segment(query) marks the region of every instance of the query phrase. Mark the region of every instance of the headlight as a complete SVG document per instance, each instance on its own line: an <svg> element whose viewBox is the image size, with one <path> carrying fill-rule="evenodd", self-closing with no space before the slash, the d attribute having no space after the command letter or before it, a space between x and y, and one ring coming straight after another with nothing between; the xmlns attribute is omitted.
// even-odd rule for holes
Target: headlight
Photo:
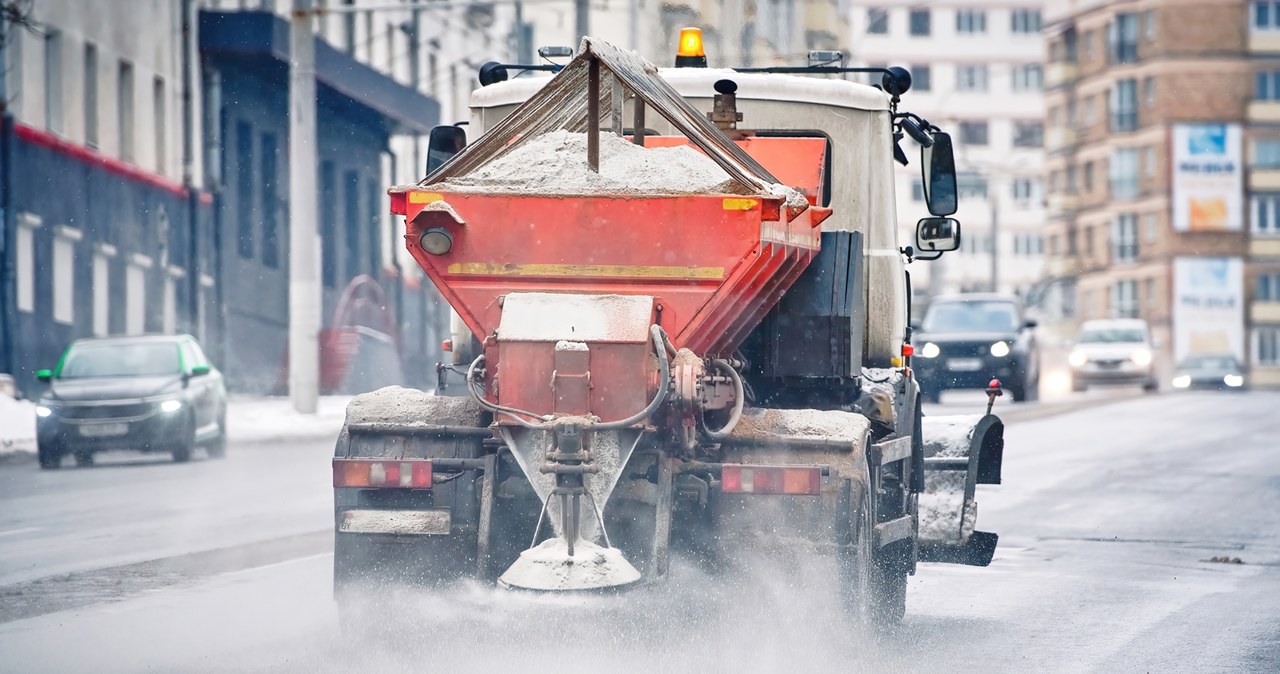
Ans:
<svg viewBox="0 0 1280 674"><path fill-rule="evenodd" d="M934 358L940 356L940 349L936 343L928 342L922 348L919 355L924 358Z"/></svg>
<svg viewBox="0 0 1280 674"><path fill-rule="evenodd" d="M990 349L991 355L995 357L1004 357L1010 354L1010 348L1009 344L1003 341L993 343Z"/></svg>
<svg viewBox="0 0 1280 674"><path fill-rule="evenodd" d="M1172 386L1175 388L1188 388L1191 383L1191 377L1188 375L1178 375L1172 379Z"/></svg>
<svg viewBox="0 0 1280 674"><path fill-rule="evenodd" d="M161 411L167 413L171 413L179 411L182 407L182 401L176 400L167 400L161 403L160 406Z"/></svg>
<svg viewBox="0 0 1280 674"><path fill-rule="evenodd" d="M41 418L49 417L52 413L51 408L43 405L38 405L36 408L36 415Z"/></svg>
<svg viewBox="0 0 1280 674"><path fill-rule="evenodd" d="M1068 360L1071 366L1076 367L1083 367L1089 360L1089 359L1086 353L1077 349L1070 354Z"/></svg>
<svg viewBox="0 0 1280 674"><path fill-rule="evenodd" d="M1152 354L1150 350L1144 348L1142 349L1138 349L1131 353L1130 358L1134 363L1140 366L1146 366L1152 363Z"/></svg>
<svg viewBox="0 0 1280 674"><path fill-rule="evenodd" d="M1229 374L1223 377L1224 383L1229 387L1239 387L1244 384L1244 380L1243 376L1234 374Z"/></svg>

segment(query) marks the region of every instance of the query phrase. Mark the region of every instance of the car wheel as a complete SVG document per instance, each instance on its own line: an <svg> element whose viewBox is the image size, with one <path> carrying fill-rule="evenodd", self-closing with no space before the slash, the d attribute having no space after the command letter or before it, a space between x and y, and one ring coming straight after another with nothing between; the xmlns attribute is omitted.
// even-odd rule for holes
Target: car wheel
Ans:
<svg viewBox="0 0 1280 674"><path fill-rule="evenodd" d="M1073 380L1071 388L1073 392L1085 392L1087 389L1087 384L1078 380Z"/></svg>
<svg viewBox="0 0 1280 674"><path fill-rule="evenodd" d="M1157 392L1159 389L1159 385L1157 381L1153 380L1143 383L1142 390L1149 393Z"/></svg>
<svg viewBox="0 0 1280 674"><path fill-rule="evenodd" d="M92 452L88 451L76 451L74 454L74 459L77 467L90 467L94 465L94 458Z"/></svg>
<svg viewBox="0 0 1280 674"><path fill-rule="evenodd" d="M60 469L63 455L60 448L50 443L40 443L38 446L38 460L40 468L46 470Z"/></svg>
<svg viewBox="0 0 1280 674"><path fill-rule="evenodd" d="M183 463L190 460L194 445L194 422L189 416L178 443L172 450L172 455L174 462Z"/></svg>

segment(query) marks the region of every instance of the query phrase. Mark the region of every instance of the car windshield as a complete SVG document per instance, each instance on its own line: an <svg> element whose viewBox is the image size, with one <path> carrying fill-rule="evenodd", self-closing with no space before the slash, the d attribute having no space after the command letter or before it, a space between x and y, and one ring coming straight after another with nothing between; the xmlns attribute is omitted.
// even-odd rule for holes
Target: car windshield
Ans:
<svg viewBox="0 0 1280 674"><path fill-rule="evenodd" d="M178 347L175 342L135 342L131 343L109 343L83 344L72 347L61 366L58 377L63 379L101 377L133 377L175 375L181 371Z"/></svg>
<svg viewBox="0 0 1280 674"><path fill-rule="evenodd" d="M1187 369L1200 369L1224 371L1232 371L1238 369L1237 362L1233 356L1210 355L1206 356L1192 356L1184 360L1181 367Z"/></svg>
<svg viewBox="0 0 1280 674"><path fill-rule="evenodd" d="M1008 332L1016 330L1018 324L1016 307L1011 303L998 301L961 301L937 303L931 306L924 320L923 331L930 333L965 332Z"/></svg>
<svg viewBox="0 0 1280 674"><path fill-rule="evenodd" d="M1123 328L1109 327L1107 328L1095 328L1082 331L1079 341L1083 343L1140 343L1145 342L1145 332L1139 328Z"/></svg>

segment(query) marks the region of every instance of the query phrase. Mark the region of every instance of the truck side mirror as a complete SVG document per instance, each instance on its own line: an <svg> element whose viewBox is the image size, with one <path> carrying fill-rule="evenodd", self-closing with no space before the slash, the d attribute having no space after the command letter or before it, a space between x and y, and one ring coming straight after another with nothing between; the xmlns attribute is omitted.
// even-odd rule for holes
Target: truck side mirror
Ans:
<svg viewBox="0 0 1280 674"><path fill-rule="evenodd" d="M41 382L46 383L50 382L52 380L53 376L51 371L47 369L40 369L35 374L36 379Z"/></svg>
<svg viewBox="0 0 1280 674"><path fill-rule="evenodd" d="M960 242L960 224L956 219L947 217L932 217L921 219L917 225L915 244L918 251L942 253L958 249Z"/></svg>
<svg viewBox="0 0 1280 674"><path fill-rule="evenodd" d="M432 127L429 137L425 174L430 175L446 163L465 148L467 140L465 130L457 126L447 125Z"/></svg>
<svg viewBox="0 0 1280 674"><path fill-rule="evenodd" d="M921 150L923 187L924 195L929 212L936 216L949 216L954 214L958 207L958 198L957 181L953 147L949 134L942 132L935 132L932 137L933 143L927 147L923 146Z"/></svg>

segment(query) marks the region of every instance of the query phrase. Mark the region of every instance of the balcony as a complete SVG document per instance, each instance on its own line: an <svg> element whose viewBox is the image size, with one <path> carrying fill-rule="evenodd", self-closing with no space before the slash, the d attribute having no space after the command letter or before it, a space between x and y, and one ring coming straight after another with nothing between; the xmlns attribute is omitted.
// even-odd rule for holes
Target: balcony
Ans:
<svg viewBox="0 0 1280 674"><path fill-rule="evenodd" d="M1046 66L1044 87L1048 89L1073 83L1079 76L1079 64L1076 62L1059 61L1050 63Z"/></svg>
<svg viewBox="0 0 1280 674"><path fill-rule="evenodd" d="M1250 31L1248 38L1248 50L1252 53L1266 54L1271 53L1280 53L1280 31Z"/></svg>
<svg viewBox="0 0 1280 674"><path fill-rule="evenodd" d="M1080 198L1078 194L1056 193L1048 194L1048 211L1051 213L1066 213L1078 210L1080 206Z"/></svg>
<svg viewBox="0 0 1280 674"><path fill-rule="evenodd" d="M1251 304L1250 311L1251 320L1255 323L1280 323L1280 301L1256 301Z"/></svg>
<svg viewBox="0 0 1280 674"><path fill-rule="evenodd" d="M1266 100L1255 100L1248 103L1247 114L1248 120L1254 122L1280 122L1280 101Z"/></svg>
<svg viewBox="0 0 1280 674"><path fill-rule="evenodd" d="M1081 134L1078 129L1066 126L1053 126L1045 129L1044 145L1047 152L1052 152L1069 148L1079 144Z"/></svg>
<svg viewBox="0 0 1280 674"><path fill-rule="evenodd" d="M1264 166L1259 167L1251 167L1248 176L1248 186L1251 191L1273 191L1280 190L1280 167Z"/></svg>
<svg viewBox="0 0 1280 674"><path fill-rule="evenodd" d="M1249 253L1251 257L1266 258L1280 258L1280 237L1260 237L1254 236L1249 243Z"/></svg>

